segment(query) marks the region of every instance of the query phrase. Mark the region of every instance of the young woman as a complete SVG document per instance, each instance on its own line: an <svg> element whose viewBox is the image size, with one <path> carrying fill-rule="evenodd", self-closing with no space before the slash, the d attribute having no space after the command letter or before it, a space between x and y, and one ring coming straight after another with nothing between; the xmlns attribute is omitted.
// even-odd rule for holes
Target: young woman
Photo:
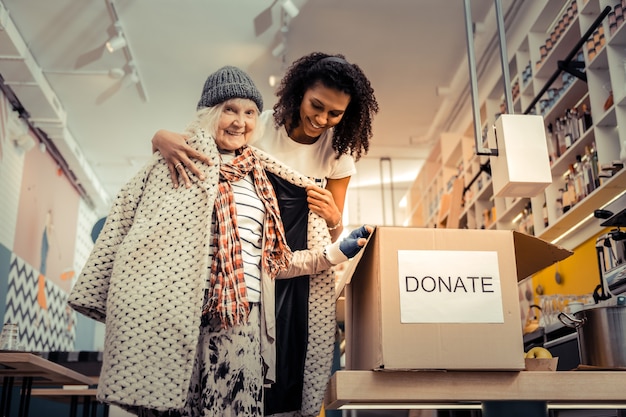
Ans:
<svg viewBox="0 0 626 417"><path fill-rule="evenodd" d="M207 415L259 417L263 415L263 386L275 380L275 354L274 279L320 273L356 254L372 229L364 226L342 241L309 250L292 250L287 243L270 174L300 186L308 180L247 145L255 133L262 99L251 79L237 67L225 67L208 76L198 107L197 119L189 126L190 146L208 155L209 163L200 165L200 172L208 179L184 189L172 189L167 182L168 170L165 161L158 155L127 184L118 195L86 264L69 297L69 305L83 314L106 323L105 347L98 391L99 401L116 404L141 416L198 417ZM318 216L316 229L326 231L326 241L331 242L323 220Z"/></svg>

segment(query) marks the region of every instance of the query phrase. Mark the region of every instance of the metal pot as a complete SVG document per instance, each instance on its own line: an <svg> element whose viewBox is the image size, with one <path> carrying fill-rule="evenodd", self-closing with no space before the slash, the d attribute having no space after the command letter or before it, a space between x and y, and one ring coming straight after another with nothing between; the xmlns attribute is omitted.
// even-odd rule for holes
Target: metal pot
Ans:
<svg viewBox="0 0 626 417"><path fill-rule="evenodd" d="M580 363L584 365L606 368L626 368L626 305L612 305L610 306L598 307L582 310L573 314L559 313L559 319L564 325L577 329Z"/></svg>

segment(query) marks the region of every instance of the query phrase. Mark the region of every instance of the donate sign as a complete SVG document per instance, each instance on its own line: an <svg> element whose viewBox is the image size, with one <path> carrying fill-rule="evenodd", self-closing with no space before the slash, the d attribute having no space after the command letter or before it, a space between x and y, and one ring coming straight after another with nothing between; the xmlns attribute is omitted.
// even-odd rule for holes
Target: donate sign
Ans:
<svg viewBox="0 0 626 417"><path fill-rule="evenodd" d="M494 251L399 250L398 261L401 319L401 323L503 323L503 304L498 264L498 254Z"/></svg>

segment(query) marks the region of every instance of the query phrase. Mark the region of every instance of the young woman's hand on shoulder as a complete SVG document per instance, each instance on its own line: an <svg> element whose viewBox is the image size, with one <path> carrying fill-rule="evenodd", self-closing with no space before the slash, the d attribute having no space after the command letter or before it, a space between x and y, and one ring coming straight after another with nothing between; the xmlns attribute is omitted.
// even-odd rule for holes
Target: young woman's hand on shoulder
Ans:
<svg viewBox="0 0 626 417"><path fill-rule="evenodd" d="M204 181L204 176L201 171L197 168L192 159L196 159L209 164L209 157L195 150L186 143L186 136L181 134L162 129L156 132L152 139L152 148L153 152L159 151L166 161L170 172L174 188L178 188L179 184L179 177L188 189L191 187L191 181L187 172L187 169L198 178Z"/></svg>

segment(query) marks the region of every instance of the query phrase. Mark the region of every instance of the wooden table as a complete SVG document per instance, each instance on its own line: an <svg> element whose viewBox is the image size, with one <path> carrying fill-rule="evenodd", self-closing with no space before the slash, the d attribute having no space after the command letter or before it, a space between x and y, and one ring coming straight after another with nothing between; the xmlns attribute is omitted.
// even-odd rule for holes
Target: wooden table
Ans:
<svg viewBox="0 0 626 417"><path fill-rule="evenodd" d="M21 386L18 417L27 417L31 393L33 386L89 385L95 384L93 379L63 366L47 360L33 353L22 352L0 351L0 377L3 377L2 390L2 403L0 409L5 417L10 415L12 389L15 384Z"/></svg>
<svg viewBox="0 0 626 417"><path fill-rule="evenodd" d="M447 405L473 405L483 409L483 415L490 415L489 409L495 416L497 411L501 413L502 407L513 406L518 410L526 408L522 416L548 416L547 409L550 405L584 405L588 408L602 404L626 405L626 371L535 371L507 372L479 371L473 372L453 371L350 371L336 371L326 389L325 409L349 408L356 405L378 404L403 406L416 405L441 405L440 409L445 409ZM507 412L508 416L517 415Z"/></svg>
<svg viewBox="0 0 626 417"><path fill-rule="evenodd" d="M95 417L97 413L98 402L94 400L98 389L94 388L77 389L73 388L69 389L65 388L41 388L37 389L33 389L31 393L31 397L36 397L43 398L55 401L70 403L70 410L69 417L76 417L79 400L82 399L83 403L83 417L89 417L91 410L91 416ZM109 408L107 404L103 404L104 412L105 417L109 415Z"/></svg>

